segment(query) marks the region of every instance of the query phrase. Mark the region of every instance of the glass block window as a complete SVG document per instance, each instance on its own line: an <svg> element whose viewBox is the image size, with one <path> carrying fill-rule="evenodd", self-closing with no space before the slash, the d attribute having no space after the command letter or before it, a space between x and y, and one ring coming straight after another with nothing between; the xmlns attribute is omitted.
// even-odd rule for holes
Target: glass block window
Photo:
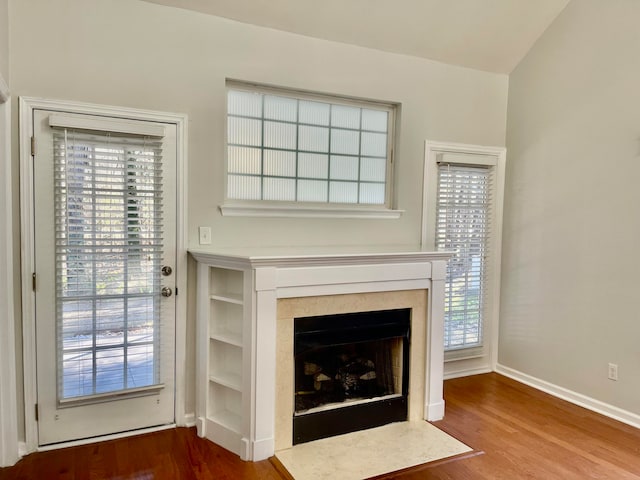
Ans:
<svg viewBox="0 0 640 480"><path fill-rule="evenodd" d="M339 97L301 94L296 92L257 88L234 84L228 87L227 150L227 198L233 200L256 201L303 202L358 205L386 206L390 197L389 184L393 139L394 105L346 100Z"/></svg>

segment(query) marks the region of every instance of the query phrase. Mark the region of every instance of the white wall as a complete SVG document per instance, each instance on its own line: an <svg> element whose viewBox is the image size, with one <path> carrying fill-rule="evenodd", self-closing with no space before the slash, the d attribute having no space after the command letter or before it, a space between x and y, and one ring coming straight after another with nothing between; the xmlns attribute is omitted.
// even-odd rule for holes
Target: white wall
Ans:
<svg viewBox="0 0 640 480"><path fill-rule="evenodd" d="M9 25L8 21L9 11L9 0L0 0L0 76L2 76L7 83L9 80Z"/></svg>
<svg viewBox="0 0 640 480"><path fill-rule="evenodd" d="M510 76L509 89L507 146L509 157L507 172L503 253L502 294L499 364L635 414L640 414L640 323L638 314L640 222L640 63L637 56L640 51L640 3L636 0L579 0L571 2ZM619 364L619 381L607 380L608 362Z"/></svg>
<svg viewBox="0 0 640 480"><path fill-rule="evenodd" d="M189 114L189 239L196 246L198 225L212 226L214 245L243 245L420 244L424 139L504 146L506 129L507 77L420 59L315 39L234 22L228 20L132 0L11 0L11 52L12 86L15 94L179 112ZM223 202L224 174L225 77L289 87L398 102L402 104L400 136L396 158L396 208L407 210L400 220L255 219L222 217L217 207ZM193 336L193 314L191 310L188 329Z"/></svg>
<svg viewBox="0 0 640 480"><path fill-rule="evenodd" d="M12 23L30 27L12 29L14 91L21 95L32 95L182 112L190 115L190 238L196 240L197 225L212 225L214 245L301 244L370 243L420 243L421 181L424 138L492 145L504 145L507 77L458 67L295 35L186 11L130 0L99 1L65 0L25 0L12 2ZM226 77L313 90L402 102L402 117L397 159L397 207L408 211L399 221L233 219L221 217L217 207L222 203Z"/></svg>

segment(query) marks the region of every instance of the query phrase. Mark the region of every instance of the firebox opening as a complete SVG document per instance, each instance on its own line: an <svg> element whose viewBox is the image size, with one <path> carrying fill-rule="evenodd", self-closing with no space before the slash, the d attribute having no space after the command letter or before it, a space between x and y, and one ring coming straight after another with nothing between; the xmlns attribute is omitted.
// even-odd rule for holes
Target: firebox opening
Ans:
<svg viewBox="0 0 640 480"><path fill-rule="evenodd" d="M294 322L295 340L294 344L295 362L295 411L293 421L294 444L386 424L407 419L407 403L409 368L410 309L393 310L298 318Z"/></svg>

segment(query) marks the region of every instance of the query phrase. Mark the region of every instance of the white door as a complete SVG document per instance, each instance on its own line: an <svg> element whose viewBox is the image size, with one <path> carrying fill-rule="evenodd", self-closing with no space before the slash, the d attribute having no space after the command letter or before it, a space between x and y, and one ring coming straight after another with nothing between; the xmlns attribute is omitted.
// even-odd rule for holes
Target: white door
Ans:
<svg viewBox="0 0 640 480"><path fill-rule="evenodd" d="M176 125L40 110L34 110L33 125L35 144L34 166L35 263L38 424L39 445L43 445L98 436L174 422L175 308L174 298L176 247Z"/></svg>

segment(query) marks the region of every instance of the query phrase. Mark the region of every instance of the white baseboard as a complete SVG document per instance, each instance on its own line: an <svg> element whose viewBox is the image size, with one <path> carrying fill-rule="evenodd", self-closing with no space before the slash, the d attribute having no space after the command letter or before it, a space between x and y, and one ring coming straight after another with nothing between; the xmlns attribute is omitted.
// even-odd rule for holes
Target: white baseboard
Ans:
<svg viewBox="0 0 640 480"><path fill-rule="evenodd" d="M498 373L554 396L608 417L640 429L640 415L633 413L559 386L502 365L498 364L495 370Z"/></svg>
<svg viewBox="0 0 640 480"><path fill-rule="evenodd" d="M445 400L439 402L430 404L425 404L424 408L424 412L425 420L430 421L438 421L443 419L445 414Z"/></svg>
<svg viewBox="0 0 640 480"><path fill-rule="evenodd" d="M193 413L188 413L184 415L183 420L183 424L178 426L192 427L196 426L196 420L195 413L191 412Z"/></svg>
<svg viewBox="0 0 640 480"><path fill-rule="evenodd" d="M165 430L176 427L175 423L167 425L138 430L116 434L109 435L76 441L67 442L46 447L40 447L35 450L39 451L44 451L57 449L71 446L82 445L107 440L123 438L131 436ZM184 415L184 427L191 427L196 426L196 418L194 413ZM22 441L18 443L18 452L20 459L30 453L26 443Z"/></svg>
<svg viewBox="0 0 640 480"><path fill-rule="evenodd" d="M27 447L27 446L26 442L22 441L19 441L18 444L18 449L19 457L21 458L25 456L29 453L30 453Z"/></svg>
<svg viewBox="0 0 640 480"><path fill-rule="evenodd" d="M195 425L197 430L197 434L200 438L205 437L206 431L205 429L206 427L205 417L197 417L195 420Z"/></svg>
<svg viewBox="0 0 640 480"><path fill-rule="evenodd" d="M275 442L274 438L265 438L267 439L258 440L253 442L252 449L252 458L246 458L250 460L255 461L265 460L274 455L275 447ZM243 441L247 442L247 448L249 442L243 438Z"/></svg>
<svg viewBox="0 0 640 480"><path fill-rule="evenodd" d="M493 371L487 367L482 367L480 368L470 368L458 370L447 372L445 372L444 376L444 380L468 376L489 373Z"/></svg>
<svg viewBox="0 0 640 480"><path fill-rule="evenodd" d="M124 432L106 435L84 439L58 443L57 444L42 446L38 447L36 451L41 452L55 450L70 447L86 445L106 441L119 439L161 431L175 428L176 424L170 424L146 428Z"/></svg>

